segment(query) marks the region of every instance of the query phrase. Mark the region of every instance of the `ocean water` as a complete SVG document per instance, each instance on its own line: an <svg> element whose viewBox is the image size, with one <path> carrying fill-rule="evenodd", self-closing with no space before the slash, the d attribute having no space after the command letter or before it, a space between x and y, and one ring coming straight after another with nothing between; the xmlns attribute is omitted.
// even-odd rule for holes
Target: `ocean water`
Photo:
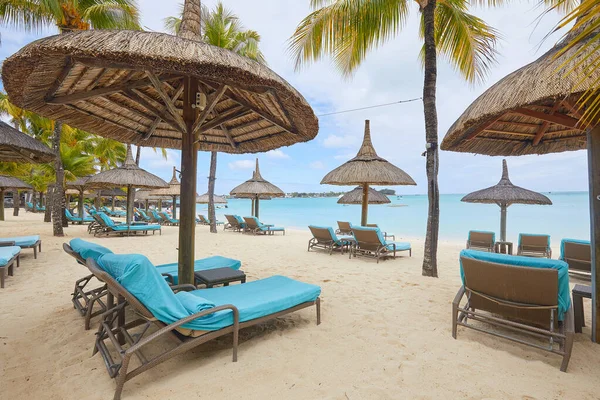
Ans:
<svg viewBox="0 0 600 400"><path fill-rule="evenodd" d="M589 239L589 205L587 192L544 193L554 202L550 206L533 205L513 205L508 208L507 221L507 239L516 243L519 233L542 233L551 235L553 244L557 244L563 238ZM310 224L336 227L339 220L360 224L361 205L337 205L337 198L280 198L260 202L260 220L266 223L298 229L307 229ZM457 240L465 240L469 229L495 231L499 236L500 224L500 208L496 205L464 203L460 201L463 195L449 194L440 196L440 239ZM391 204L383 205L370 205L368 221L379 225L383 230L405 237L424 237L426 229L427 215L427 195L406 195L400 197L390 195ZM229 199L227 208L217 209L217 220L226 221L224 214L250 215L251 200L243 199ZM197 212L207 214L207 205L197 205Z"/></svg>

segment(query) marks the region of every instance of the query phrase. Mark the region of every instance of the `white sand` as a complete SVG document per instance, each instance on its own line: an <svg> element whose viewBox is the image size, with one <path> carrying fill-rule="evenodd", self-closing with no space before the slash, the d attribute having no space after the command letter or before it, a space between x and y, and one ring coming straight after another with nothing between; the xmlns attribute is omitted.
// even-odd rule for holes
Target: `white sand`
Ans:
<svg viewBox="0 0 600 400"><path fill-rule="evenodd" d="M413 256L377 263L363 259L348 260L347 256L306 251L309 232L289 231L286 236L259 237L219 231L218 235L209 235L207 227L199 226L196 230L196 258L217 254L241 260L250 281L279 274L322 286L322 324L317 327L314 308L309 308L242 332L238 363L231 362L231 337L226 336L173 359L125 384L123 399L275 399L396 399L400 398L553 399L600 399L600 347L590 342L590 302L585 302L587 325L583 334L577 334L567 374L559 371L561 357L459 327L458 340L451 338L451 302L460 286L457 259L462 243L440 242L440 279L421 277L422 240L412 238ZM93 329L85 332L82 319L72 306L70 296L75 280L87 274L87 270L63 252L61 244L76 236L99 243L118 253L141 252L157 263L175 262L177 257L178 228L164 227L162 236L122 238L90 238L82 226L69 226L65 239L51 237L51 225L40 222L43 216L23 213L0 223L0 236L42 234L43 251L35 261L31 250L24 250L20 267L0 292L0 399L111 399L116 385L108 376L100 355L91 356L98 319L93 320Z"/></svg>

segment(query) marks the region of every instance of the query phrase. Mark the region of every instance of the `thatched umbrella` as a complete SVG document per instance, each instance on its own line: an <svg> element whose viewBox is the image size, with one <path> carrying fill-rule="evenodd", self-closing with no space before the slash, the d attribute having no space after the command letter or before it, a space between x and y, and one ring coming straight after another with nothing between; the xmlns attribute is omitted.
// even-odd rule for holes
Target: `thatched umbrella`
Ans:
<svg viewBox="0 0 600 400"><path fill-rule="evenodd" d="M162 209L162 200L170 200L170 196L155 196L151 194L154 191L151 189L142 189L136 191L135 200L138 201L145 201L145 209L148 210L150 200L151 201L156 201L159 209Z"/></svg>
<svg viewBox="0 0 600 400"><path fill-rule="evenodd" d="M252 215L259 218L259 200L262 199L276 197L284 197L285 193L281 189L267 181L260 174L258 158L257 157L255 170L251 179L239 185L230 191L230 195L241 198L248 198L252 199Z"/></svg>
<svg viewBox="0 0 600 400"><path fill-rule="evenodd" d="M79 217L83 219L84 212L83 203L85 188L86 190L86 185L90 177L88 175L83 177L79 177L74 181L65 183L66 188L69 189L76 190L79 196L78 209L78 213ZM71 194L65 191L65 195ZM80 225L84 222L79 222Z"/></svg>
<svg viewBox="0 0 600 400"><path fill-rule="evenodd" d="M365 119L365 129L363 142L356 156L352 159L338 167L330 172L321 180L321 184L345 185L361 185L363 190L362 205L361 225L365 226L367 222L369 191L369 185L416 185L415 181L404 171L378 156L371 142L370 129L370 121Z"/></svg>
<svg viewBox="0 0 600 400"><path fill-rule="evenodd" d="M506 238L507 209L510 205L515 204L552 205L552 201L544 195L512 184L509 178L506 160L503 160L503 167L501 180L496 185L480 190L468 194L461 199L462 202L476 203L497 204L500 208L501 212L501 217L500 240L504 242Z"/></svg>
<svg viewBox="0 0 600 400"><path fill-rule="evenodd" d="M0 221L4 221L4 191L7 189L14 189L18 191L20 189L28 189L32 191L33 187L17 178L9 176L4 175L0 175ZM13 201L18 201L18 196L13 196ZM1 138L1 132L0 135Z"/></svg>
<svg viewBox="0 0 600 400"><path fill-rule="evenodd" d="M361 186L357 186L356 188L351 191L346 193L338 199L337 204L362 204L363 200L363 189ZM391 203L390 199L385 195L369 187L368 192L368 204L384 204Z"/></svg>
<svg viewBox="0 0 600 400"><path fill-rule="evenodd" d="M135 194L135 188L153 188L168 187L167 183L160 178L138 167L133 159L131 152L131 147L127 145L127 153L125 163L120 167L101 172L89 178L86 185L91 188L104 188L127 187L127 209L126 220L128 225L130 224L133 212L133 202Z"/></svg>
<svg viewBox="0 0 600 400"><path fill-rule="evenodd" d="M209 202L209 198L208 193L206 193L200 196L197 196L196 201L197 204L208 204ZM213 200L214 204L227 204L227 199L224 197L215 195L214 197L213 195Z"/></svg>
<svg viewBox="0 0 600 400"><path fill-rule="evenodd" d="M0 120L0 162L44 163L53 161L55 157L54 151L39 141L13 128L4 122Z"/></svg>
<svg viewBox="0 0 600 400"><path fill-rule="evenodd" d="M600 125L595 117L589 126L581 118L589 104L581 104L582 94L589 89L597 89L600 70L589 67L598 58L598 46L583 47L599 32L591 32L575 46L561 53L568 42L583 32L589 26L585 25L569 32L564 39L535 61L506 76L477 98L451 127L443 140L441 148L445 150L503 156L533 154L543 154L583 149L587 147L589 168L592 257L592 294L593 300L592 325L592 339L600 343L600 273L600 184Z"/></svg>
<svg viewBox="0 0 600 400"><path fill-rule="evenodd" d="M290 85L266 66L230 51L203 43L200 39L200 4L198 0L185 0L178 37L163 33L125 30L113 31L93 30L67 33L36 40L3 62L2 81L12 102L21 107L81 129L124 142L147 146L182 149L182 189L179 241L179 278L182 283L194 283L195 203L197 167L197 150L233 153L261 152L313 139L318 131L318 121L307 101Z"/></svg>
<svg viewBox="0 0 600 400"><path fill-rule="evenodd" d="M181 185L176 176L177 172L176 167L173 167L173 173L172 178L169 183L167 188L162 188L151 191L150 194L154 196L160 196L172 198L173 203L172 210L173 219L177 218L176 208L177 202L177 197L180 196L181 190Z"/></svg>
<svg viewBox="0 0 600 400"><path fill-rule="evenodd" d="M115 205L115 198L118 197L126 197L127 193L120 188L112 188L110 189L104 189L99 191L98 194L101 197L110 197L111 199L111 210L114 211Z"/></svg>

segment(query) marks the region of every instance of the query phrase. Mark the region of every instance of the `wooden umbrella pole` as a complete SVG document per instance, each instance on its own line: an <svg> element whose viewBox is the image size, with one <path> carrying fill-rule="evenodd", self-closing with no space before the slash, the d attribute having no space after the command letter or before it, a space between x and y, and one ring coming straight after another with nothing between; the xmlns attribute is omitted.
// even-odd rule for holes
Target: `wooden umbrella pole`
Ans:
<svg viewBox="0 0 600 400"><path fill-rule="evenodd" d="M255 202L255 210L254 215L258 220L259 216L259 196L257 196Z"/></svg>
<svg viewBox="0 0 600 400"><path fill-rule="evenodd" d="M147 198L145 201L145 212L148 212L149 205L149 201Z"/></svg>
<svg viewBox="0 0 600 400"><path fill-rule="evenodd" d="M590 237L592 248L592 270L592 340L593 341L600 344L600 324L598 324L598 318L600 315L600 277L598 273L598 264L600 261L600 125L599 125L588 131L587 136L589 185L590 207L590 226L591 232Z"/></svg>
<svg viewBox="0 0 600 400"><path fill-rule="evenodd" d="M198 87L198 80L193 77L184 77L183 106L183 117L186 127L186 132L182 132L181 163L180 217L179 238L179 284L194 284L195 235L195 207L197 167L197 153L194 141L194 125L197 115L198 108L191 107L195 104Z"/></svg>
<svg viewBox="0 0 600 400"><path fill-rule="evenodd" d="M0 188L0 221L4 221L5 220L4 209L4 188ZM14 197L14 193L13 196L13 202L15 201Z"/></svg>
<svg viewBox="0 0 600 400"><path fill-rule="evenodd" d="M115 197L113 194L111 201L111 209L114 213L115 205Z"/></svg>
<svg viewBox="0 0 600 400"><path fill-rule="evenodd" d="M255 216L255 198L253 198L255 197L251 198L251 216Z"/></svg>
<svg viewBox="0 0 600 400"><path fill-rule="evenodd" d="M507 205L505 204L501 204L500 207L501 214L500 239L502 241L506 241L506 236L507 216Z"/></svg>
<svg viewBox="0 0 600 400"><path fill-rule="evenodd" d="M368 208L369 185L367 184L363 184L362 208L361 221L361 226L367 226Z"/></svg>
<svg viewBox="0 0 600 400"><path fill-rule="evenodd" d="M172 201L172 213L173 219L177 219L176 202L177 196L173 196Z"/></svg>
<svg viewBox="0 0 600 400"><path fill-rule="evenodd" d="M133 203L135 192L134 187L133 189L131 185L127 185L127 203L126 220L126 224L129 225L131 224L131 218L133 211Z"/></svg>
<svg viewBox="0 0 600 400"><path fill-rule="evenodd" d="M79 224L83 224L83 205L84 193L83 189L80 189L79 191L79 195L78 214L79 214L78 217L82 219L81 220L79 223Z"/></svg>

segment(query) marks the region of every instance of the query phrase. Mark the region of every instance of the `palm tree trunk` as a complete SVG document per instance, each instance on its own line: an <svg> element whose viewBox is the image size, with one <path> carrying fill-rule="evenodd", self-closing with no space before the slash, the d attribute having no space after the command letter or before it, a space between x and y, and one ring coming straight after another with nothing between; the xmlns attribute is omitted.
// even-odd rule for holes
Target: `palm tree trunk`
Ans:
<svg viewBox="0 0 600 400"><path fill-rule="evenodd" d="M208 208L208 216L210 223L210 233L217 233L216 217L215 213L214 196L215 182L216 178L217 158L217 152L213 151L211 155L210 169L208 183L208 195L209 199Z"/></svg>
<svg viewBox="0 0 600 400"><path fill-rule="evenodd" d="M53 149L55 153L55 168L56 176L54 189L52 206L53 234L55 236L64 236L62 218L61 213L64 214L63 208L64 198L65 198L63 185L64 179L64 172L62 162L60 155L60 146L62 123L56 120L52 142Z"/></svg>
<svg viewBox="0 0 600 400"><path fill-rule="evenodd" d="M54 185L48 185L46 197L46 208L44 218L44 222L50 222L52 221L51 217L53 200L53 195L52 197Z"/></svg>
<svg viewBox="0 0 600 400"><path fill-rule="evenodd" d="M427 148L426 153L426 170L428 186L428 194L429 206L422 272L423 276L437 277L437 254L439 223L439 204L438 171L439 158L438 151L438 125L436 105L436 91L437 69L434 20L436 0L429 0L428 4L422 9L424 26L425 55L424 70L424 80L423 97Z"/></svg>
<svg viewBox="0 0 600 400"><path fill-rule="evenodd" d="M32 192L32 196L31 203L33 205L33 209L32 211L33 213L37 213L37 207L36 209L37 201L37 193L34 189Z"/></svg>
<svg viewBox="0 0 600 400"><path fill-rule="evenodd" d="M18 190L15 190L13 193L13 216L17 216L19 215L20 201L20 194Z"/></svg>

